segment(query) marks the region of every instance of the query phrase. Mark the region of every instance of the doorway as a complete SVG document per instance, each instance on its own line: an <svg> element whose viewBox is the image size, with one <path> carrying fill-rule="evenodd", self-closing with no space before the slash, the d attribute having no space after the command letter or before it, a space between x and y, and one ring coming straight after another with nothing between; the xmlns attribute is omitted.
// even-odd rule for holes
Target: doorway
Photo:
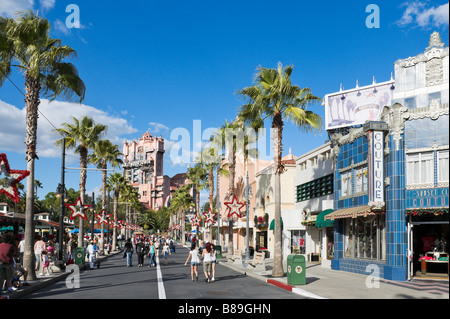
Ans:
<svg viewBox="0 0 450 319"><path fill-rule="evenodd" d="M435 249L444 253L448 256L449 244L449 221L413 221L408 224L409 242L409 249L410 253L409 260L409 280L412 277L422 277L427 278L434 277L448 280L448 263L427 263L427 269L426 274L423 274L420 258L431 254Z"/></svg>

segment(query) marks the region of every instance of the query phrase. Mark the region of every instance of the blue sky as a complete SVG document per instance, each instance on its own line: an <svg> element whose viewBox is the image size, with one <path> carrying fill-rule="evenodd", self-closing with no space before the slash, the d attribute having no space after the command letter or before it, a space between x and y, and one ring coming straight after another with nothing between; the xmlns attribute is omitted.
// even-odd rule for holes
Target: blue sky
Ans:
<svg viewBox="0 0 450 319"><path fill-rule="evenodd" d="M171 130L181 127L192 132L193 120L201 120L201 128L219 127L227 120L233 120L242 101L234 93L241 88L252 85L253 74L258 66L275 67L279 61L286 65L294 64L293 83L302 87L309 87L315 95L322 97L339 90L341 82L345 89L354 88L358 79L360 86L371 84L374 75L379 83L389 80L395 60L423 52L433 31L439 31L445 45L449 43L448 2L442 0L432 1L296 1L292 0L266 1L220 1L137 0L133 1L15 0L0 0L0 16L12 16L13 12L31 8L49 20L53 26L52 36L57 37L77 51L78 57L74 62L87 88L86 97L82 105L58 102L41 102L41 112L56 126L69 121L72 115L80 117L85 114L109 126L108 138L120 145L124 139L137 139L146 131L169 139ZM0 90L0 151L7 154L12 169L25 169L24 153L25 123L23 96L7 81ZM41 199L50 191L54 191L60 179L60 151L52 144L57 138L48 122L41 115L38 130L38 153L40 160L36 162L36 178L43 182L45 188L37 193ZM285 123L284 150L286 155L290 148L293 154L298 156L322 144L327 138L326 132L316 135L301 133L289 123ZM76 2L80 11L80 29L67 29L65 22L68 14L65 7ZM368 4L377 4L380 15L380 28L367 28L366 23ZM167 155L163 172L170 176L186 171L186 165L174 164ZM89 172L87 182L87 191L98 190L101 183L101 173ZM78 189L79 171L67 171L66 186ZM69 154L67 167L77 167L77 156ZM23 90L23 79L16 73L11 79ZM324 116L323 106L316 104L309 109Z"/></svg>

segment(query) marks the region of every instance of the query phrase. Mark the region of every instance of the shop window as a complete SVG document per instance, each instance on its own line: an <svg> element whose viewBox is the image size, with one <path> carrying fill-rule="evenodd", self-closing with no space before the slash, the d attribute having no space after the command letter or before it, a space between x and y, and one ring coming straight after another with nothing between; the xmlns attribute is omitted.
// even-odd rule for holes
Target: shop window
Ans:
<svg viewBox="0 0 450 319"><path fill-rule="evenodd" d="M351 171L348 172L343 174L341 174L341 196L343 197L352 195L352 185L351 181L352 177Z"/></svg>
<svg viewBox="0 0 450 319"><path fill-rule="evenodd" d="M433 162L433 152L428 152L424 153L416 153L407 155L406 164L407 185L424 184L433 184L434 171Z"/></svg>
<svg viewBox="0 0 450 319"><path fill-rule="evenodd" d="M334 232L332 227L327 227L326 229L326 233L327 255L327 259L329 260L334 259Z"/></svg>
<svg viewBox="0 0 450 319"><path fill-rule="evenodd" d="M349 218L345 220L344 229L344 256L350 258L373 259L382 260L386 260L385 228L385 214L379 214L366 217L359 217L355 219Z"/></svg>
<svg viewBox="0 0 450 319"><path fill-rule="evenodd" d="M306 231L304 230L292 230L291 233L291 253L294 254L305 254L305 239Z"/></svg>
<svg viewBox="0 0 450 319"><path fill-rule="evenodd" d="M367 175L367 167L363 167L365 168L360 168L356 170L355 171L355 193L362 193L367 192L367 180L368 182Z"/></svg>
<svg viewBox="0 0 450 319"><path fill-rule="evenodd" d="M328 175L306 183L302 184L298 186L296 192L297 202L328 195L333 194L333 174Z"/></svg>
<svg viewBox="0 0 450 319"><path fill-rule="evenodd" d="M438 182L449 182L449 151L447 150L445 151L439 151L438 154Z"/></svg>

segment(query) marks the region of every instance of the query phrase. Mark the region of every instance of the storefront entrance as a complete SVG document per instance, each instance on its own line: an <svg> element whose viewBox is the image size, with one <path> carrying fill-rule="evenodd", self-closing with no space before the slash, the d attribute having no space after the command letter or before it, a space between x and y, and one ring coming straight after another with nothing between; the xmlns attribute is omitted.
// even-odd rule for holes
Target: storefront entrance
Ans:
<svg viewBox="0 0 450 319"><path fill-rule="evenodd" d="M409 264L409 280L413 277L418 278L424 278L449 279L449 265L448 261L449 239L449 222L433 216L424 216L426 217L414 218L408 223L409 247L410 253Z"/></svg>

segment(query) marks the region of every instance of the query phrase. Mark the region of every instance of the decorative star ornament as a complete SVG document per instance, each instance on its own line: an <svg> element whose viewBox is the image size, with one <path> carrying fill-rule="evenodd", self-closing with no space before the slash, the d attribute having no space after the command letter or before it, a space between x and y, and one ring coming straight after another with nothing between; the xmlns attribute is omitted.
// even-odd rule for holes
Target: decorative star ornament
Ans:
<svg viewBox="0 0 450 319"><path fill-rule="evenodd" d="M96 217L99 221L99 225L104 224L108 225L109 223L108 219L111 217L111 214L104 214L106 210L102 209L101 214L97 214L95 215Z"/></svg>
<svg viewBox="0 0 450 319"><path fill-rule="evenodd" d="M200 225L201 217L200 219L198 215L194 215L196 216L193 218L191 218L192 222L192 226L196 226L199 227Z"/></svg>
<svg viewBox="0 0 450 319"><path fill-rule="evenodd" d="M227 216L229 218L235 216L237 217L235 218L241 218L242 216L241 211L242 207L243 209L246 205L247 204L238 202L236 195L234 195L231 202L224 202L224 205L228 207L228 211Z"/></svg>
<svg viewBox="0 0 450 319"><path fill-rule="evenodd" d="M75 204L66 204L64 205L72 211L72 212L70 216L70 220L72 220L78 216L83 219L86 220L87 220L86 213L85 215L85 210L89 209L92 206L90 205L84 205L80 197L78 197Z"/></svg>
<svg viewBox="0 0 450 319"><path fill-rule="evenodd" d="M211 208L209 208L208 212L204 212L202 213L205 217L205 222L210 222L214 224L214 219L217 214L218 213L213 213Z"/></svg>
<svg viewBox="0 0 450 319"><path fill-rule="evenodd" d="M0 155L0 194L2 193L12 199L15 203L19 203L20 199L17 187L18 183L30 174L30 172L26 170L11 170L8 162L6 154L2 153ZM3 174L6 177L2 177Z"/></svg>
<svg viewBox="0 0 450 319"><path fill-rule="evenodd" d="M109 223L111 224L113 228L120 228L120 224L118 220L117 219L117 218L113 220Z"/></svg>

